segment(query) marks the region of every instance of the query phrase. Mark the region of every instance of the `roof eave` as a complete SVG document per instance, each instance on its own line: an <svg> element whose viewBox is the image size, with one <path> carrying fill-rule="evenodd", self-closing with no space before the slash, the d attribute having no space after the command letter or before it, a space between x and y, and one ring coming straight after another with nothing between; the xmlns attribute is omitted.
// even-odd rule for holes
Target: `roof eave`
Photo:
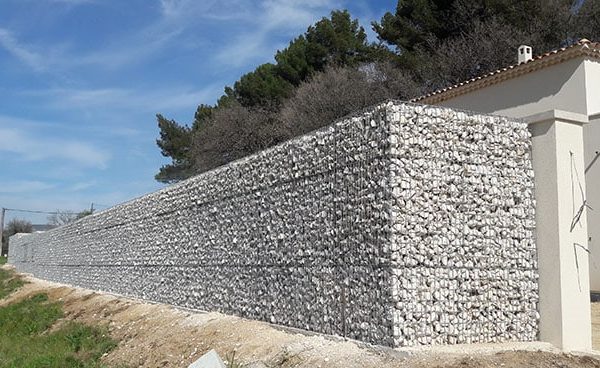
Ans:
<svg viewBox="0 0 600 368"><path fill-rule="evenodd" d="M590 47L590 44L597 46L598 43L593 44L587 43L581 44L561 50L556 50L543 55L525 63L510 66L461 83L411 100L413 102L427 104L436 104L444 101L453 98L511 79L554 65L573 59L580 57L598 59L600 58L600 50L598 47Z"/></svg>

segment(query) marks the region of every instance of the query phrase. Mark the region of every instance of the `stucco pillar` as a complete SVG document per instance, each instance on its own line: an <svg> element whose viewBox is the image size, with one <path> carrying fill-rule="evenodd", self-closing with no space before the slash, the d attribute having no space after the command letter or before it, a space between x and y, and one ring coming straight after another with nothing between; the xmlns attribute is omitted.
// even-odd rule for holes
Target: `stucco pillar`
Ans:
<svg viewBox="0 0 600 368"><path fill-rule="evenodd" d="M587 121L587 116L557 110L553 110L526 118L533 137L533 150L532 154L535 177L536 217L536 238L538 251L539 283L540 340L550 343L565 350L580 351L591 350L591 320L586 211L584 200L585 190L583 126Z"/></svg>
<svg viewBox="0 0 600 368"><path fill-rule="evenodd" d="M590 250L590 287L593 292L600 293L600 113L594 116L590 116L590 123L584 126L584 132L585 154L587 194L588 203L593 210L588 211L587 215L588 229L588 238Z"/></svg>

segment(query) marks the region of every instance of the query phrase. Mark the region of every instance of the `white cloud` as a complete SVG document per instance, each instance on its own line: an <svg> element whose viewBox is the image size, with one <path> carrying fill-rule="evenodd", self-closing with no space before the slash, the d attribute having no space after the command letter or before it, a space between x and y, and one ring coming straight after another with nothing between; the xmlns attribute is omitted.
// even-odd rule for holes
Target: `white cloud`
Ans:
<svg viewBox="0 0 600 368"><path fill-rule="evenodd" d="M73 192L81 191L93 187L98 183L94 180L90 181L82 182L77 182L71 185L66 189L69 191L75 191Z"/></svg>
<svg viewBox="0 0 600 368"><path fill-rule="evenodd" d="M281 39L274 41L275 36L283 34L291 38L306 30L308 26L323 16L327 16L331 10L342 6L342 0L263 0L255 2L236 0L221 1L171 0L157 0L159 17L147 26L111 41L107 46L83 53L67 49L66 47L33 47L19 42L9 30L0 28L0 45L36 71L60 71L83 66L88 66L111 69L141 63L169 48L190 45L197 46L210 41L205 36L208 22L218 22L217 27L245 25L243 31L233 35L231 41L224 44L222 48L215 50L214 60L221 64L232 66L240 66L248 62L271 56L278 47L283 47ZM93 2L93 0L47 0L72 4L83 4Z"/></svg>
<svg viewBox="0 0 600 368"><path fill-rule="evenodd" d="M295 30L300 28L304 31L310 25L322 17L327 15L335 6L336 2L332 0L302 1L267 0L262 3L261 16L258 23L263 24L263 28L268 30L277 29L290 29Z"/></svg>
<svg viewBox="0 0 600 368"><path fill-rule="evenodd" d="M266 33L261 33L257 32L235 38L234 42L220 49L215 57L218 63L230 66L240 67L252 60L256 60L258 58L270 58L276 48L268 44L266 38Z"/></svg>
<svg viewBox="0 0 600 368"><path fill-rule="evenodd" d="M72 55L63 58L63 63L76 66L81 65L90 65L105 68L117 68L146 61L150 57L160 53L167 48L179 45L179 40L186 30L197 25L200 20L210 18L213 5L218 4L216 0L205 1L187 0L159 0L160 16L149 25L117 39L104 48L80 55Z"/></svg>
<svg viewBox="0 0 600 368"><path fill-rule="evenodd" d="M172 29L159 31L161 30L147 29L129 37L123 38L107 47L87 54L79 55L73 55L63 59L62 64L68 66L73 66L90 65L95 67L99 67L113 69L128 65L139 63L147 60L147 58L159 52L167 45L171 45L173 40L184 31L179 26Z"/></svg>
<svg viewBox="0 0 600 368"><path fill-rule="evenodd" d="M178 18L163 16L148 26L137 31L129 33L110 42L105 47L86 52L79 52L64 45L55 44L49 45L41 45L27 44L19 40L11 30L0 27L0 46L24 63L36 72L48 72L57 73L77 67L88 66L112 69L145 61L150 56L171 45L171 41L182 33L184 27L177 22ZM50 2L61 3L70 6L95 3L95 0L46 0Z"/></svg>
<svg viewBox="0 0 600 368"><path fill-rule="evenodd" d="M40 103L62 110L87 109L119 109L140 112L156 112L166 110L190 108L194 109L200 102L214 100L222 93L224 83L218 82L209 85L201 89L196 89L188 87L176 87L162 88L155 90L139 90L120 88L110 88L88 89L56 88L43 90L25 91L19 93L29 96L37 96L43 99ZM125 131L121 132L126 135L132 131Z"/></svg>
<svg viewBox="0 0 600 368"><path fill-rule="evenodd" d="M305 1L295 0L263 0L260 5L254 8L241 21L247 24L250 31L242 34L226 45L217 52L215 57L218 62L227 65L239 67L249 62L271 57L277 49L287 46L273 40L274 35L286 34L291 38L303 33L308 27L340 5L337 0L309 0Z"/></svg>
<svg viewBox="0 0 600 368"><path fill-rule="evenodd" d="M160 4L161 13L164 23L174 23L190 25L199 20L228 20L239 19L248 13L248 8L252 6L252 2L241 0L229 0L225 1L209 0L202 1L192 0L159 0Z"/></svg>
<svg viewBox="0 0 600 368"><path fill-rule="evenodd" d="M40 55L32 51L17 40L11 32L4 28L0 28L0 46L15 57L23 62L36 71L43 71L45 68L44 58Z"/></svg>
<svg viewBox="0 0 600 368"><path fill-rule="evenodd" d="M36 3L40 3L42 1L46 1L47 3L56 4L63 4L66 6L75 6L89 4L93 4L98 3L98 0L26 0L28 1ZM21 1L27 1L25 0L18 0Z"/></svg>
<svg viewBox="0 0 600 368"><path fill-rule="evenodd" d="M94 3L97 1L95 0L48 0L51 2L59 3L63 3L71 5L78 5L85 4Z"/></svg>
<svg viewBox="0 0 600 368"><path fill-rule="evenodd" d="M141 136L148 131L135 128L127 125L132 120L124 116L112 121L103 120L103 124L98 125L94 124L77 124L72 121L63 119L59 121L57 120L36 120L26 119L0 114L0 126L6 128L13 127L17 127L22 130L37 131L42 130L52 130L56 135L65 134L69 134L75 132L79 132L83 134L91 134L96 137L124 137L130 139ZM68 109L68 106L61 106L60 109Z"/></svg>
<svg viewBox="0 0 600 368"><path fill-rule="evenodd" d="M19 181L15 181L9 182L3 181L0 187L0 193L9 194L25 193L38 192L54 188L56 186L50 183L38 181L21 180Z"/></svg>
<svg viewBox="0 0 600 368"><path fill-rule="evenodd" d="M175 17L180 16L183 9L185 5L189 5L189 1L177 0L160 0L161 10L163 15L167 17Z"/></svg>
<svg viewBox="0 0 600 368"><path fill-rule="evenodd" d="M45 137L39 137L27 134L20 129L0 128L0 151L13 153L15 159L22 159L28 161L44 161L50 159L66 160L67 162L74 163L87 167L106 168L110 157L108 153L95 147L88 143L77 141L56 139Z"/></svg>

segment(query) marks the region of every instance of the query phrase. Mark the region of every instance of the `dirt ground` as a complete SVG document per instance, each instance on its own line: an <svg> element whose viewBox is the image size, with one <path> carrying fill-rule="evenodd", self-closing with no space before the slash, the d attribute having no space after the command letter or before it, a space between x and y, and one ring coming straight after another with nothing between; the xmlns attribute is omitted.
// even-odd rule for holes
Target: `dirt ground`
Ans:
<svg viewBox="0 0 600 368"><path fill-rule="evenodd" d="M600 302L596 302L591 304L592 316L592 345L595 350L600 351Z"/></svg>
<svg viewBox="0 0 600 368"><path fill-rule="evenodd" d="M556 368L600 368L598 356L581 354L575 355L559 353L548 344L540 343L515 343L496 345L463 345L459 346L394 350L314 335L310 336L287 329L282 329L269 324L216 313L194 313L159 304L152 304L130 299L57 284L27 277L28 284L0 302L1 306L39 292L48 293L51 301L62 301L66 315L64 321L73 320L96 325L107 325L112 336L120 341L119 346L102 360L110 366L124 364L129 367L186 367L210 349L214 349L224 358L235 352L236 362L252 368L277 367L357 367L474 368L499 367ZM600 331L600 305L594 305L595 329ZM595 335L595 343L600 342L599 335Z"/></svg>

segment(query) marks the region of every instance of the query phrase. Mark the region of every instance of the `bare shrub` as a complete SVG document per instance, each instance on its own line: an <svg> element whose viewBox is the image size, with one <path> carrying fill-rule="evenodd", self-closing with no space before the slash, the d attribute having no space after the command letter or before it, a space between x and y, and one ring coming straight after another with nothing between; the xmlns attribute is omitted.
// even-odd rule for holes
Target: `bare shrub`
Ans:
<svg viewBox="0 0 600 368"><path fill-rule="evenodd" d="M322 73L318 73L310 80L301 84L294 95L284 102L280 110L273 108L248 108L236 103L230 106L214 110L208 122L197 129L192 140L192 154L195 172L203 172L272 146L293 137L331 123L341 117L389 98L407 98L417 94L418 88L412 79L390 64L369 63L359 67L331 68Z"/></svg>
<svg viewBox="0 0 600 368"><path fill-rule="evenodd" d="M269 147L287 139L288 135L284 127L278 119L275 112L265 109L252 109L236 104L229 107L216 110L213 115L210 122L196 132L193 140L192 153L194 157L195 171L203 172Z"/></svg>
<svg viewBox="0 0 600 368"><path fill-rule="evenodd" d="M20 233L30 233L33 231L33 227L30 221L15 218L8 222L6 227L3 232L2 241L0 252L0 255L4 255L8 253L8 247L9 237L15 234Z"/></svg>
<svg viewBox="0 0 600 368"><path fill-rule="evenodd" d="M472 30L436 45L429 46L434 50L432 55L425 55L424 51L420 58L421 64L416 68L425 88L430 91L449 86L516 63L518 47L523 44L531 45L533 43L532 36L499 21L493 19L486 22L477 21L474 25Z"/></svg>
<svg viewBox="0 0 600 368"><path fill-rule="evenodd" d="M11 236L18 233L30 233L34 230L33 229L31 222L27 220L15 218L8 222L6 230L8 236Z"/></svg>
<svg viewBox="0 0 600 368"><path fill-rule="evenodd" d="M404 99L417 94L418 88L412 79L398 69L389 64L370 63L357 68L347 67L343 68L337 67L328 68L322 73L317 74L310 80L301 84L292 97L285 101L279 115L281 120L292 136L307 132L329 124L335 120L348 114L390 98Z"/></svg>
<svg viewBox="0 0 600 368"><path fill-rule="evenodd" d="M47 217L48 223L49 225L60 226L75 221L77 218L77 213L70 211L63 211L57 210L56 212L52 214Z"/></svg>

